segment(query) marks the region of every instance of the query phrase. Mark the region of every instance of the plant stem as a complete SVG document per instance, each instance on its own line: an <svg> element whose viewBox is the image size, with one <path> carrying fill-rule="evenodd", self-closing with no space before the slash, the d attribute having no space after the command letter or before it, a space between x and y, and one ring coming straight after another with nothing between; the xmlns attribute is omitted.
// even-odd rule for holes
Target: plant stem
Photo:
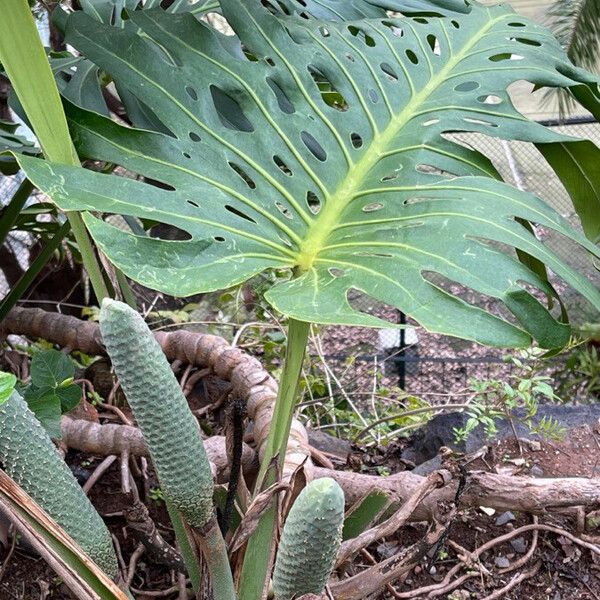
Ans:
<svg viewBox="0 0 600 600"><path fill-rule="evenodd" d="M284 463L291 423L296 405L298 388L310 327L309 323L290 319L288 326L288 339L284 364L272 422L255 489L255 495L272 483L278 478ZM250 538L247 547L240 582L240 600L258 600L264 597L268 584L275 546L276 504L274 499L270 508L263 514L256 530ZM271 468L276 457L277 469Z"/></svg>
<svg viewBox="0 0 600 600"><path fill-rule="evenodd" d="M193 534L197 544L200 549L209 569L212 591L212 596L214 600L235 600L236 598L231 568L229 562L227 548L219 527L216 517L214 515L207 525L200 530L193 530Z"/></svg>
<svg viewBox="0 0 600 600"><path fill-rule="evenodd" d="M89 236L80 214L75 212L67 212L66 215L69 221L82 258L83 264L90 279L90 281L99 305L105 297L109 297L109 293L100 266L98 262Z"/></svg>
<svg viewBox="0 0 600 600"><path fill-rule="evenodd" d="M168 499L164 499L180 550L183 559L195 594L198 595L201 589L202 575L199 562L193 547L193 543L188 534L188 530L180 514Z"/></svg>
<svg viewBox="0 0 600 600"><path fill-rule="evenodd" d="M28 179L24 179L21 183L3 212L2 219L0 223L0 246L3 245L10 230L14 224L31 193L34 186Z"/></svg>
<svg viewBox="0 0 600 600"><path fill-rule="evenodd" d="M43 268L69 231L70 224L67 220L56 232L52 239L48 243L39 254L13 288L3 300L0 306L0 321L2 321L6 315L14 306Z"/></svg>

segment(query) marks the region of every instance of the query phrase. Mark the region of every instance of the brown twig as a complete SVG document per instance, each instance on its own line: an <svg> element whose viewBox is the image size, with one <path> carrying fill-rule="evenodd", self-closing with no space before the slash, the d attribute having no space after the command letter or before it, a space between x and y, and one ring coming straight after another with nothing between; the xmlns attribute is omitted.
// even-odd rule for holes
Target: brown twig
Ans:
<svg viewBox="0 0 600 600"><path fill-rule="evenodd" d="M16 531L13 526L12 539L11 544L4 560L0 569L0 583L4 576L9 563L14 553L18 536Z"/></svg>
<svg viewBox="0 0 600 600"><path fill-rule="evenodd" d="M505 596L505 594L515 587L521 582L534 576L540 569L542 561L538 561L530 570L521 573L514 576L508 584L503 587L484 597L482 600L496 600Z"/></svg>
<svg viewBox="0 0 600 600"><path fill-rule="evenodd" d="M138 543L137 547L132 554L130 558L126 576L126 589L130 587L133 581L135 574L135 570L140 557L142 556L145 551L145 547L142 543Z"/></svg>
<svg viewBox="0 0 600 600"><path fill-rule="evenodd" d="M499 570L498 573L503 574L513 571L520 568L529 562L535 551L537 546L539 534L539 530L535 529L533 532L532 538L530 546L527 551L527 553L508 567ZM534 515L533 519L533 523L537 525L538 523L538 517Z"/></svg>
<svg viewBox="0 0 600 600"><path fill-rule="evenodd" d="M171 587L165 590L160 590L156 591L150 590L144 590L131 587L130 589L136 594L142 595L146 597L160 598L168 596L175 593L179 591L179 582Z"/></svg>
<svg viewBox="0 0 600 600"><path fill-rule="evenodd" d="M89 478L85 483L82 489L88 495L90 491L95 484L115 461L118 457L115 455L110 455L103 459L99 464Z"/></svg>

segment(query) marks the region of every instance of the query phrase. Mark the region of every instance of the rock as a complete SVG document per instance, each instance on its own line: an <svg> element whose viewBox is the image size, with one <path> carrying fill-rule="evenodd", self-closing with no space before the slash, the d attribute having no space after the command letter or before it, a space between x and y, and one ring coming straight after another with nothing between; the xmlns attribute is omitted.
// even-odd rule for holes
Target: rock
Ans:
<svg viewBox="0 0 600 600"><path fill-rule="evenodd" d="M411 439L411 445L403 451L402 458L409 460L418 465L435 457L442 446L446 446L456 451L468 453L474 452L490 442L481 426L474 430L466 441L456 442L453 428L464 428L469 417L466 413L450 412L436 416L416 432ZM600 417L600 403L586 405L564 405L540 404L537 413L532 419L534 426L538 424L542 418L552 418L568 429L588 424L592 427L596 426ZM498 432L494 439L501 440L515 437L509 422L505 420L501 420L496 423ZM532 441L535 448L539 442L525 425L518 423L515 419L514 424L518 437L526 440L529 445ZM525 417L526 413L523 409L514 413L518 417Z"/></svg>
<svg viewBox="0 0 600 600"><path fill-rule="evenodd" d="M428 461L422 463L413 469L412 473L423 476L426 476L430 474L441 467L442 461L440 456L436 456Z"/></svg>
<svg viewBox="0 0 600 600"><path fill-rule="evenodd" d="M501 556L497 556L494 561L494 562L496 566L497 567L502 569L507 568L510 566L510 561L505 557Z"/></svg>
<svg viewBox="0 0 600 600"><path fill-rule="evenodd" d="M308 436L310 445L321 451L339 457L342 461L347 461L348 457L352 450L351 442L335 437L320 430L312 430L308 429Z"/></svg>
<svg viewBox="0 0 600 600"><path fill-rule="evenodd" d="M500 527L516 519L515 515L511 512L507 511L498 516L498 517L495 522L495 525Z"/></svg>
<svg viewBox="0 0 600 600"><path fill-rule="evenodd" d="M510 541L510 544L515 551L516 552L520 554L525 554L527 551L527 545L523 537L519 537Z"/></svg>
<svg viewBox="0 0 600 600"><path fill-rule="evenodd" d="M544 477L544 473L542 469L538 466L534 464L530 470L531 475L534 477L541 478L539 477Z"/></svg>
<svg viewBox="0 0 600 600"><path fill-rule="evenodd" d="M531 452L537 452L541 451L542 447L541 443L537 440L528 440L527 443L528 446Z"/></svg>

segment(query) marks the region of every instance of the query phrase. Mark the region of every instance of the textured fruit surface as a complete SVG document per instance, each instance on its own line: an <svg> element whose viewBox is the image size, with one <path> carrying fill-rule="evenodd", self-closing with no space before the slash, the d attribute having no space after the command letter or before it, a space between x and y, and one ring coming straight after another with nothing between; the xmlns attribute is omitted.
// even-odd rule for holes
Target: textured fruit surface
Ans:
<svg viewBox="0 0 600 600"><path fill-rule="evenodd" d="M278 550L273 579L273 586L276 600L288 600L309 593L318 594L322 592L332 571L341 540L344 511L344 494L339 485L331 478L316 479L306 486L295 501L286 520Z"/></svg>
<svg viewBox="0 0 600 600"><path fill-rule="evenodd" d="M106 574L114 578L118 575L117 561L109 532L101 518L79 485L46 432L17 392L13 392L10 398L0 406L0 459L7 474L20 486L69 534Z"/></svg>
<svg viewBox="0 0 600 600"><path fill-rule="evenodd" d="M213 483L211 470L197 423L163 352L141 316L127 305L113 300L104 300L100 315L100 326L104 342L125 395L148 446L164 494L191 525L201 527L206 524L213 512Z"/></svg>

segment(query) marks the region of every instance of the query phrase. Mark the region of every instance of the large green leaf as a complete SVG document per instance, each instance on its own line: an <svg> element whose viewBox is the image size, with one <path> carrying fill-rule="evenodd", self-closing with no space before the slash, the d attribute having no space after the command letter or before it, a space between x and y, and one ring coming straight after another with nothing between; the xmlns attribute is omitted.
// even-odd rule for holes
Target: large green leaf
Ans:
<svg viewBox="0 0 600 600"><path fill-rule="evenodd" d="M556 321L528 290L529 285L551 295L548 285L501 247L514 247L540 260L600 308L600 293L590 282L568 268L515 219L529 221L556 230L598 255L599 250L538 198L497 181L488 160L448 137L447 132L466 131L543 144L571 140L526 119L512 107L506 88L523 78L541 86L596 86L596 78L572 66L551 34L502 6L485 8L473 3L469 14L458 18L414 17L376 19L339 23L273 15L258 2L221 1L222 8L251 59L242 58L227 38L187 15L168 15L160 11L136 11L130 18L138 29L106 27L80 13L70 18L68 41L153 110L173 135L129 129L73 106L67 112L77 148L83 155L115 163L168 186L167 190L138 181L22 158L28 176L64 209L103 211L159 220L189 232L190 241L172 242L133 236L88 215L87 223L100 247L126 274L148 286L180 296L227 287L268 268L289 268L296 277L273 287L266 297L276 308L296 319L326 323L382 326L388 323L352 308L347 296L357 289L406 312L430 330L501 346L527 345L531 333L545 347L565 343L569 327ZM440 277L502 301L520 323L520 327L461 300L440 282Z"/></svg>

